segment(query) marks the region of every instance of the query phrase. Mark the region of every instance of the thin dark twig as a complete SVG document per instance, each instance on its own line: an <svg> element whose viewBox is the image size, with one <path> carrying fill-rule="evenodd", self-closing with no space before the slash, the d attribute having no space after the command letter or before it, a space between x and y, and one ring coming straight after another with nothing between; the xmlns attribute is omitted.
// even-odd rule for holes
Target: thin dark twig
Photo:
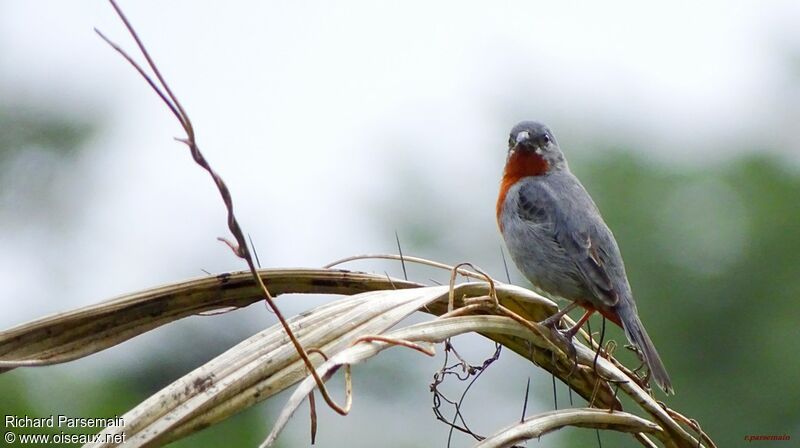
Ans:
<svg viewBox="0 0 800 448"><path fill-rule="evenodd" d="M455 405L455 414L453 420L454 422L457 416L463 423L465 428L468 428L461 411L461 406L462 406L467 394L473 385L486 369L491 364L498 359L502 348L501 344L496 344L496 350L492 357L489 358L484 361L481 366L475 369L477 373L469 383L461 395L459 400ZM470 434L477 440L483 440L485 437L477 435L470 430ZM451 438L455 427L451 425L448 441L448 447L450 444Z"/></svg>
<svg viewBox="0 0 800 448"><path fill-rule="evenodd" d="M401 264L404 276L404 278L407 282L408 278L405 262L405 259L404 259L399 238L398 232L395 230L396 241L398 250L400 257Z"/></svg>
<svg viewBox="0 0 800 448"><path fill-rule="evenodd" d="M597 374L597 364L598 358L602 349L602 345L604 341L605 329L605 318L603 318L601 329L600 338L597 344L597 348L593 360L593 369ZM593 335L591 331L591 321L587 319L587 328L590 338L589 343L591 347L593 344Z"/></svg>
<svg viewBox="0 0 800 448"><path fill-rule="evenodd" d="M177 108L176 116L186 130L188 138L194 140L194 130L188 115L165 81L158 68L154 62L134 29L123 12L114 0L108 0L111 4L135 41L142 54L145 58L148 64L171 100L173 105Z"/></svg>
<svg viewBox="0 0 800 448"><path fill-rule="evenodd" d="M397 288L387 271L384 271L384 273L393 290L396 290Z"/></svg>
<svg viewBox="0 0 800 448"><path fill-rule="evenodd" d="M122 48L108 38L98 29L94 27L94 31L109 45L132 65L146 81L167 106L176 118L183 124L183 120L178 110L172 102L155 83L152 79L137 62L130 57ZM111 0L109 0L115 8L116 8L116 4Z"/></svg>
<svg viewBox="0 0 800 448"><path fill-rule="evenodd" d="M108 0L128 30L158 81L163 90L155 82L134 59L120 47L97 30L97 34L132 65L148 83L181 124L186 134L186 138L175 138L179 141L187 145L195 162L209 173L216 185L226 207L228 216L227 220L229 229L236 240L235 244L223 238L217 238L228 245L236 255L245 260L258 287L265 299L269 307L275 314L301 358L313 377L326 403L339 414L346 415L350 406L341 407L334 402L302 345L292 331L288 323L275 304L273 299L257 270L240 225L234 214L233 203L229 189L222 179L211 167L201 152L196 142L194 129L188 115L166 82L135 30L114 0Z"/></svg>
<svg viewBox="0 0 800 448"><path fill-rule="evenodd" d="M461 412L461 408L468 393L471 388L477 380L485 370L481 368L475 375L464 390L461 395L458 401L455 405L455 414L453 420L457 417L461 420L465 428L468 428L463 416ZM448 440L448 447L450 444L451 440L454 430L454 426L451 426L449 435ZM485 437L477 435L473 433L473 435L477 440L481 440Z"/></svg>
<svg viewBox="0 0 800 448"><path fill-rule="evenodd" d="M597 370L597 364L598 358L603 350L602 346L604 339L606 327L606 321L605 317L602 317L601 331L597 349L594 356L593 361L593 370L598 377L603 380L610 383L618 385L625 383L628 381L620 380L616 380L612 378L607 378ZM591 330L591 326L587 329L591 332ZM590 339L592 334L590 332ZM610 343L615 341L611 340Z"/></svg>
<svg viewBox="0 0 800 448"><path fill-rule="evenodd" d="M450 342L449 337L446 341L447 345L447 351L455 356L458 361L457 363L445 368L445 370L452 370L456 367L461 367L463 372L468 373L464 378L460 377L456 372L456 376L463 381L467 379L471 373L472 366L460 355L454 346Z"/></svg>
<svg viewBox="0 0 800 448"><path fill-rule="evenodd" d="M484 440L483 436L478 435L469 428L461 411L461 407L471 387L482 373L491 364L499 358L502 348L501 344L496 344L495 351L493 355L485 360L480 366L469 365L466 361L460 358L450 342L445 341L445 354L442 368L434 374L434 380L429 387L433 395L433 410L437 420L441 421L451 427L448 436L448 448L452 442L453 431L457 430L470 435L477 440ZM454 376L461 381L472 379L461 395L458 401L448 399L438 388L448 376ZM452 419L445 418L441 408L443 401L454 407L454 415ZM458 358L460 362L448 365L451 352Z"/></svg>
<svg viewBox="0 0 800 448"><path fill-rule="evenodd" d="M507 282L510 284L511 283L510 274L505 254L501 244L500 249L501 257L502 259L505 272L507 278Z"/></svg>
<svg viewBox="0 0 800 448"><path fill-rule="evenodd" d="M558 410L557 394L556 383L555 375L551 373L553 390L554 406L555 410Z"/></svg>
<svg viewBox="0 0 800 448"><path fill-rule="evenodd" d="M256 265L257 263L258 268L261 268L261 265L259 257L257 252L256 247L253 242L253 241L251 236L249 232L247 235L250 245L251 248L252 246L253 254L255 257Z"/></svg>
<svg viewBox="0 0 800 448"><path fill-rule="evenodd" d="M526 385L526 391L524 399L524 401L520 423L524 422L526 415L527 407L529 398L530 384L530 377L528 377Z"/></svg>
<svg viewBox="0 0 800 448"><path fill-rule="evenodd" d="M315 442L317 431L317 417L316 406L314 392L312 389L308 396L310 411L310 417L311 429L310 427L311 435L311 445L315 444Z"/></svg>

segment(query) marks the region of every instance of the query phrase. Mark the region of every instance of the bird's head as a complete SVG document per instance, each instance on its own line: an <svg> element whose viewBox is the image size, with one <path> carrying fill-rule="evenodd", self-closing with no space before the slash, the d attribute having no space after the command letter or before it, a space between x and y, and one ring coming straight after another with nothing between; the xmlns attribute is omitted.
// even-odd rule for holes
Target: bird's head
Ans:
<svg viewBox="0 0 800 448"><path fill-rule="evenodd" d="M501 215L508 191L519 181L527 177L545 175L551 171L566 169L566 161L551 131L543 124L531 121L522 121L511 130L508 143L508 154L499 192L496 208L498 223L502 231L503 227L501 219Z"/></svg>
<svg viewBox="0 0 800 448"><path fill-rule="evenodd" d="M566 161L551 130L543 124L533 121L523 121L513 127L510 133L508 144L508 155L506 165L506 171L515 172L517 177L539 176L551 171L562 169L566 166Z"/></svg>

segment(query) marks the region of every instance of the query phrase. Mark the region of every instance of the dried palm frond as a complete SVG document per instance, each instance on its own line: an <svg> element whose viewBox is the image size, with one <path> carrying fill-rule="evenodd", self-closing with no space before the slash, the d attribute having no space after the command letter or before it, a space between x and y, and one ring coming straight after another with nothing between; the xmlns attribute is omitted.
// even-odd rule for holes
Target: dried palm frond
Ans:
<svg viewBox="0 0 800 448"><path fill-rule="evenodd" d="M551 414L529 417L524 423L483 442L487 446L506 446L502 442L568 425L603 427L636 432L639 439L651 443L645 433L654 435L667 446L698 446L698 442L624 370L580 343L575 343L577 366L548 330L534 323L557 311L554 303L525 289L493 282L474 282L448 286L429 286L373 274L323 269L259 270L275 296L291 293L314 293L350 295L286 320L302 345L321 350L328 359L313 355L319 378L328 379L337 369L361 362L389 347L398 344L420 349L458 334L477 332L506 346L555 375L604 412L590 414ZM158 446L208 427L301 381L267 440L273 442L291 415L316 384L286 336L282 326L278 324L251 337L160 391L124 415L124 426L105 428L107 434L126 433L126 446ZM259 300L259 292L246 271L181 282L118 298L74 311L40 319L0 333L0 366L7 368L34 366L71 361L108 348L144 332L186 316L233 307L242 307ZM651 417L647 424L619 412L622 406L614 393L614 381ZM423 323L394 329L405 317L419 310L440 316ZM353 394L348 390L344 409L349 409ZM99 443L88 446L113 447L114 443ZM472 310L467 315L458 310Z"/></svg>

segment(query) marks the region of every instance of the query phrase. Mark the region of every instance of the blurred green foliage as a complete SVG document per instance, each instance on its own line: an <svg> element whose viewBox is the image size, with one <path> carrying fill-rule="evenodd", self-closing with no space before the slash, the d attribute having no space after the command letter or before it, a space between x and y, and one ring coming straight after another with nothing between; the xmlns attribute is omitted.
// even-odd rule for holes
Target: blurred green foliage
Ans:
<svg viewBox="0 0 800 448"><path fill-rule="evenodd" d="M669 370L677 393L665 398L659 391L656 397L690 418L695 418L720 446L741 446L747 434L795 435L800 428L800 380L800 342L796 323L800 312L800 175L787 160L763 148L753 148L723 162L689 165L670 162L658 154L650 156L619 146L566 149L572 168L597 203L620 246L641 317ZM409 208L385 212L384 226L397 225L408 254L420 254L446 262L475 261L497 277L504 278L496 244L497 228L485 228L469 215L475 208L452 200L452 193L421 187L416 180L415 186L396 195L407 204L424 204L417 213L407 213ZM594 430L566 429L559 433L564 446L599 446ZM627 447L641 446L631 437L613 432L601 432L602 446ZM627 344L623 332L609 323L606 337ZM630 352L620 348L614 353L630 366L639 364ZM464 246L475 249L475 238L487 240L481 252L464 254ZM554 403L548 387L543 388L548 395L538 397L543 403ZM563 407L567 390L559 386L559 401ZM598 317L591 319L592 331L599 331L600 321ZM512 280L524 283L514 270ZM719 148L708 148L710 153L720 153ZM487 205L485 213L493 215L493 209ZM575 406L585 406L583 400L576 400ZM460 216L457 223L451 222L451 216ZM628 401L627 409L638 409ZM549 383L549 376L538 379ZM469 238L470 245L459 244Z"/></svg>
<svg viewBox="0 0 800 448"><path fill-rule="evenodd" d="M18 226L30 229L32 223L43 223L54 224L62 228L75 217L70 208L79 198L63 194L66 186L63 182L75 168L82 150L100 125L80 114L72 114L68 112L33 106L21 100L0 105L0 219L8 229Z"/></svg>
<svg viewBox="0 0 800 448"><path fill-rule="evenodd" d="M756 151L720 165L686 169L647 163L627 152L606 153L576 170L595 200L620 244L641 315L671 373L677 393L665 400L668 405L699 421L720 446L740 446L746 434L789 434L798 428L800 413L796 398L800 396L800 365L797 320L800 308L800 177L776 156ZM594 435L572 431L568 446L595 444ZM608 437L614 446L638 446L628 438Z"/></svg>
<svg viewBox="0 0 800 448"><path fill-rule="evenodd" d="M75 154L95 129L93 125L73 117L66 117L54 112L46 112L41 109L22 104L16 104L10 106L0 107L0 162L0 167L4 165L10 157L17 155L33 147L64 155Z"/></svg>

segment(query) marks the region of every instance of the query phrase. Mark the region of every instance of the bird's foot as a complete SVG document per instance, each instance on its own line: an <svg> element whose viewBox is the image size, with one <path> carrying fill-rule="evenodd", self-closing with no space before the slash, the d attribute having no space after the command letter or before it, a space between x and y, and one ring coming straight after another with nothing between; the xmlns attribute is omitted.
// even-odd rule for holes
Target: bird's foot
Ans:
<svg viewBox="0 0 800 448"><path fill-rule="evenodd" d="M538 323L539 324L552 329L557 328L562 318L569 312L574 309L578 305L574 302L561 309L556 312L547 318Z"/></svg>
<svg viewBox="0 0 800 448"><path fill-rule="evenodd" d="M575 333L572 328L563 330L558 327L561 318L564 314L558 315L557 314L540 322L540 324L548 329L550 333L550 337L551 341L565 352L570 362L571 368L568 376L571 376L577 368L577 352L572 340ZM556 352L553 352L553 363L557 365L556 358Z"/></svg>
<svg viewBox="0 0 800 448"><path fill-rule="evenodd" d="M574 333L569 330L561 330L551 325L550 330L552 338L561 349L566 349L566 354L570 362L571 368L568 376L571 376L577 368L578 365L577 360L577 351L572 340L574 335Z"/></svg>

